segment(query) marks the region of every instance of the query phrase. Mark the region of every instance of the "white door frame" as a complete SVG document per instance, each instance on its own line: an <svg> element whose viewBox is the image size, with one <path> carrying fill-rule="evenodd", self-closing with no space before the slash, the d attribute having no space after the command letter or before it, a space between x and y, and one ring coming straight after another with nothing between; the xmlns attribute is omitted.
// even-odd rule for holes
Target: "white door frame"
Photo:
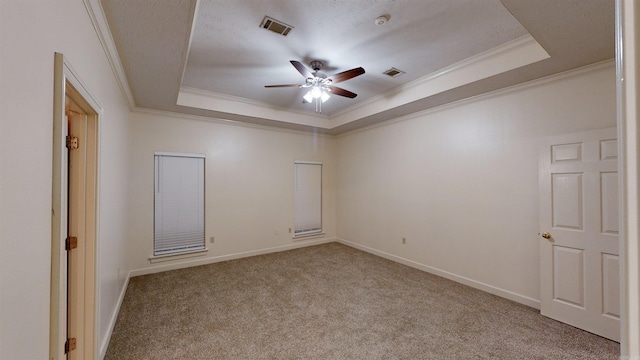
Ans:
<svg viewBox="0 0 640 360"><path fill-rule="evenodd" d="M640 58L636 53L640 40L635 34L640 24L640 4L633 0L616 0L616 37L617 101L617 117L620 161L619 165L621 194L620 199L621 230L620 235L621 283L621 356L640 360L640 248L639 244L640 228L640 170L637 163L640 159L640 142L638 122L640 115L638 107L639 98L640 74L638 70Z"/></svg>
<svg viewBox="0 0 640 360"><path fill-rule="evenodd" d="M76 73L62 54L56 53L54 57L54 86L53 133L52 198L51 269L50 334L50 359L65 359L65 346L67 335L67 269L65 243L67 232L67 173L66 138L68 129L65 113L65 105L66 97L73 99L87 115L87 124L88 132L94 134L86 140L87 158L85 173L87 178L86 211L81 215L85 222L85 239L86 243L84 255L85 261L83 289L82 302L84 337L81 349L87 349L86 358L97 358L97 349L98 323L97 312L99 299L97 282L98 276L98 207L98 191L99 127L102 116L102 108L80 80Z"/></svg>

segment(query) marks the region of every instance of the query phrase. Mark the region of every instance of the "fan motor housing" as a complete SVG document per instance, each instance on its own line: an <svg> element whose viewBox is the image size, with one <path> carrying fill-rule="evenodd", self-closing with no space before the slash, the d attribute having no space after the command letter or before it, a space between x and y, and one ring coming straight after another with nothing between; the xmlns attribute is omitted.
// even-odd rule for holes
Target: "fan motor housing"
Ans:
<svg viewBox="0 0 640 360"><path fill-rule="evenodd" d="M323 64L321 61L315 60L309 63L312 69L317 72L318 71L323 68Z"/></svg>

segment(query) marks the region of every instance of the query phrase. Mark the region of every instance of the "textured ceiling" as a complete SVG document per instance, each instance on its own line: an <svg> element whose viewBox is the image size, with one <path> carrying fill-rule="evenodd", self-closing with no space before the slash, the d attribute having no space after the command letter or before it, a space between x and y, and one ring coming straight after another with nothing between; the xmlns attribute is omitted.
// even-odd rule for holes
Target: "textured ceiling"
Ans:
<svg viewBox="0 0 640 360"><path fill-rule="evenodd" d="M266 84L304 84L304 78L290 65L289 60L298 60L306 64L315 59L325 60L327 67L323 71L328 75L361 66L367 71L364 75L339 85L359 95L354 100L336 96L323 105L322 112L330 116L360 100L369 98L527 34L525 30L497 0L378 1L374 0L312 1L288 0L272 1L237 0L233 1L202 1L199 6L183 82L184 86L265 102L278 106L313 112L314 106L300 103L304 90L294 88L276 89L264 89ZM286 37L258 27L265 14L295 27ZM395 78L381 74L393 66L407 73ZM385 26L377 26L373 20L384 14L391 15Z"/></svg>
<svg viewBox="0 0 640 360"><path fill-rule="evenodd" d="M137 106L147 108L298 129L338 133L518 83L612 58L614 54L614 1L594 0L332 0L279 0L275 1L247 0L223 1L200 0L101 0ZM454 83L437 91L427 91L399 102L408 85L419 83L452 66L475 58L524 37L530 37L549 54L547 60L533 59L530 64L523 64L481 77L468 76L468 80ZM315 114L313 105L301 103L303 90L295 88L265 89L264 84L302 84L305 80L288 61L297 60L306 63L317 58L327 63L323 72L329 75L360 66L365 67L366 73L338 85L359 95L355 100L334 96L322 106L322 114ZM259 28L265 14L295 27L287 37ZM198 101L182 107L178 98L186 91L198 92ZM392 78L380 73L392 67L407 71L403 76ZM387 13L391 19L383 26L374 25L374 18ZM495 64L506 63L496 56Z"/></svg>

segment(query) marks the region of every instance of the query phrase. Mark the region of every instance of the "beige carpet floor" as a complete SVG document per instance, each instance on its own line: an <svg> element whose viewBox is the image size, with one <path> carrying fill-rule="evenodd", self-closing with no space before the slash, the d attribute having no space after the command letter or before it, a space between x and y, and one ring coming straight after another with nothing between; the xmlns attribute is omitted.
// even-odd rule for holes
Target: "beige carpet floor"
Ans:
<svg viewBox="0 0 640 360"><path fill-rule="evenodd" d="M131 278L107 352L106 359L526 359L618 359L619 344L539 315L537 310L394 262L336 243Z"/></svg>

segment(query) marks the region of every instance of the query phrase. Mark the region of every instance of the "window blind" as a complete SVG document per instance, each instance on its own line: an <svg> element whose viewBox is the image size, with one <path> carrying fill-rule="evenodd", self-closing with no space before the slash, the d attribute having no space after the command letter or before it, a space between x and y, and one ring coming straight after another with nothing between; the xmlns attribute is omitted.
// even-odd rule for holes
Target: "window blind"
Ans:
<svg viewBox="0 0 640 360"><path fill-rule="evenodd" d="M294 226L294 236L314 233L322 231L322 163L316 163L296 162L295 165Z"/></svg>
<svg viewBox="0 0 640 360"><path fill-rule="evenodd" d="M155 158L155 187L154 256L163 255L205 249L204 202L204 155L160 155L156 153Z"/></svg>

